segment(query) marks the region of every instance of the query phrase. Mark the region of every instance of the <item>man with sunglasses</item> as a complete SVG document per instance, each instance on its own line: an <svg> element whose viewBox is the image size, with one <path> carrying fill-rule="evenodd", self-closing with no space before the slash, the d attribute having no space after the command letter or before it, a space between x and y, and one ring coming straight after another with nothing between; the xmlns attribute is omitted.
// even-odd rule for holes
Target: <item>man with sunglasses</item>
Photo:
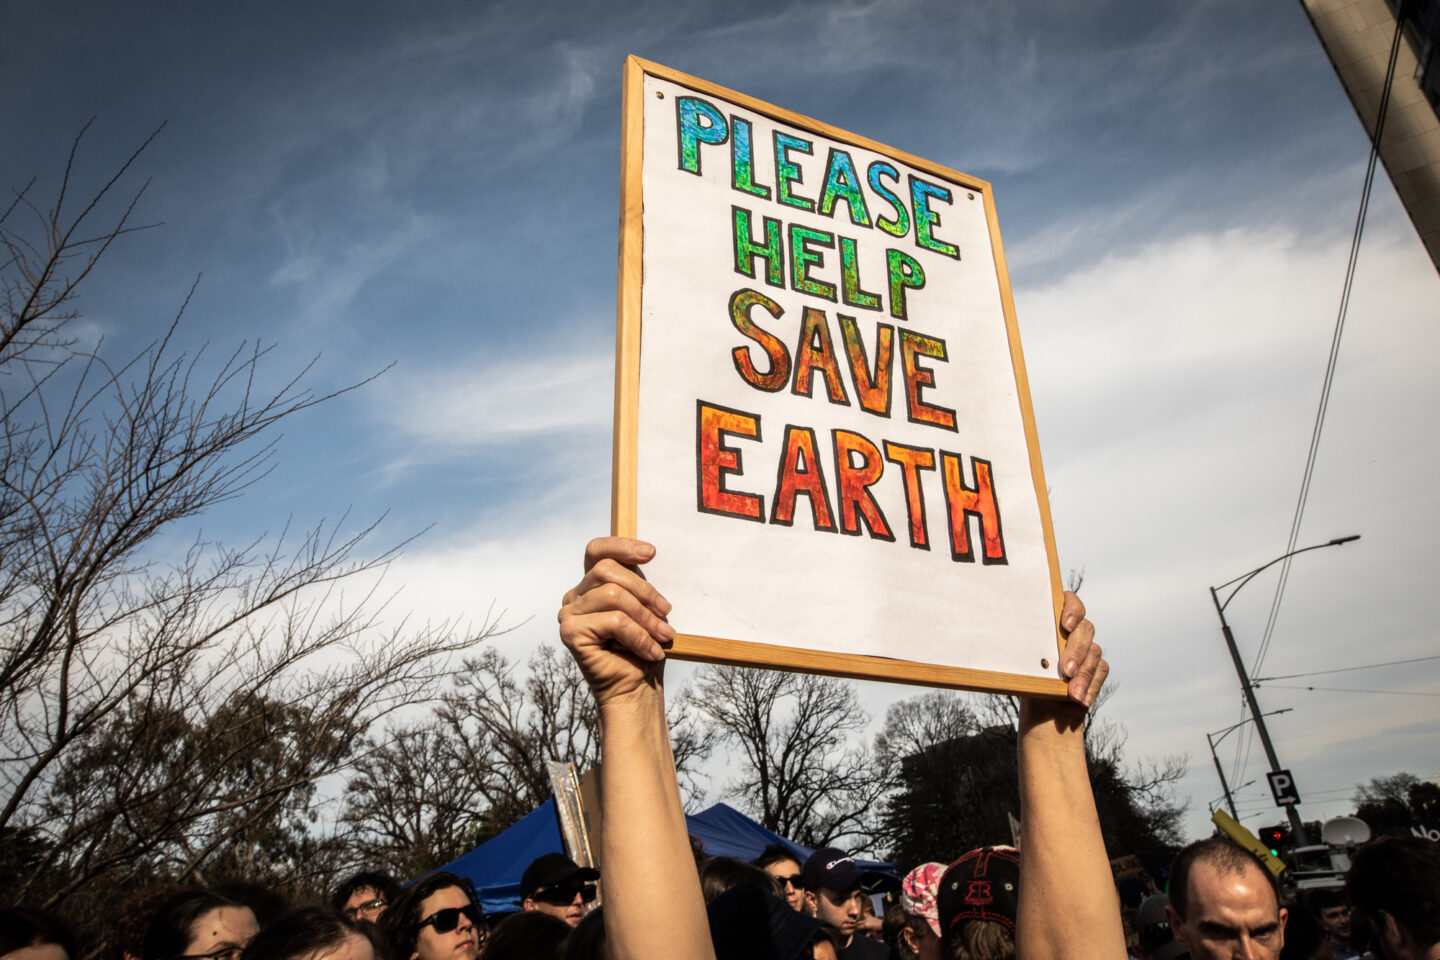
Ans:
<svg viewBox="0 0 1440 960"><path fill-rule="evenodd" d="M394 960L476 960L488 936L484 915L468 882L453 873L440 872L423 877L410 885L382 916L381 925L388 938Z"/></svg>
<svg viewBox="0 0 1440 960"><path fill-rule="evenodd" d="M786 902L794 910L804 912L804 887L801 876L801 864L788 849L778 843L768 845L752 863L774 878L783 891Z"/></svg>
<svg viewBox="0 0 1440 960"><path fill-rule="evenodd" d="M581 867L562 853L547 853L533 861L523 873L521 884L522 909L526 911L538 911L557 917L573 927L577 926L585 915L587 905L594 901L597 890L595 882L601 877L597 870Z"/></svg>

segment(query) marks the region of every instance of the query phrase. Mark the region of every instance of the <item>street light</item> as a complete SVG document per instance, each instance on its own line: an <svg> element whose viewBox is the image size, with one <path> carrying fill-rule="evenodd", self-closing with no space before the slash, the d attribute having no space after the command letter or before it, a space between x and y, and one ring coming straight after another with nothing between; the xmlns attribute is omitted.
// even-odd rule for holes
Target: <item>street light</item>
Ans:
<svg viewBox="0 0 1440 960"><path fill-rule="evenodd" d="M1225 799L1231 803L1232 818L1235 818L1238 823L1238 818L1234 816L1233 800L1231 799L1228 789L1223 797L1216 798L1208 802L1208 806L1212 815L1215 813L1216 805L1221 799ZM1236 791L1243 790L1257 782L1252 779L1236 787Z"/></svg>
<svg viewBox="0 0 1440 960"><path fill-rule="evenodd" d="M1252 718L1247 718L1220 731L1206 734L1212 756L1227 804L1230 809L1232 817L1238 822L1239 818L1233 798L1215 749L1217 744L1221 741L1231 732L1247 723L1252 722ZM1270 716L1288 712L1294 708L1283 708L1264 715ZM1240 789L1250 784L1244 784Z"/></svg>
<svg viewBox="0 0 1440 960"><path fill-rule="evenodd" d="M1279 773L1281 769L1255 696L1253 688L1242 661L1231 630L1225 619L1224 610L1236 593L1261 572L1273 565L1300 553L1331 546L1337 546L1359 539L1359 535L1351 535L1291 551L1217 587L1209 588L1222 625L1222 631L1238 675L1249 710L1253 718L1272 773ZM1297 843L1303 845L1308 842L1296 804L1286 805L1287 816L1292 826L1292 833ZM1233 584L1235 585L1222 603L1218 592Z"/></svg>

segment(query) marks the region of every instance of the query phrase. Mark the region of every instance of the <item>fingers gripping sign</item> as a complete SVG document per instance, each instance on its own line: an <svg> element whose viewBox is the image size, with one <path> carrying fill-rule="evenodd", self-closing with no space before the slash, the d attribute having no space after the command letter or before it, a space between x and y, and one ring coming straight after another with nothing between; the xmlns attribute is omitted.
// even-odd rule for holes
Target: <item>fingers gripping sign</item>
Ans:
<svg viewBox="0 0 1440 960"><path fill-rule="evenodd" d="M655 556L655 547L642 541L615 537L593 539L585 550L585 573L579 583L565 594L558 615L561 639L570 650L598 701L619 697L659 684L663 670L664 648L676 633L666 620L671 604L639 573L639 566Z"/></svg>
<svg viewBox="0 0 1440 960"><path fill-rule="evenodd" d="M1102 656L1102 648L1095 640L1095 627L1085 616L1085 605L1075 593L1066 591L1062 606L1060 624L1065 643L1060 666L1061 677L1068 681L1067 692L1070 700L1084 707L1092 706L1109 672L1109 666Z"/></svg>

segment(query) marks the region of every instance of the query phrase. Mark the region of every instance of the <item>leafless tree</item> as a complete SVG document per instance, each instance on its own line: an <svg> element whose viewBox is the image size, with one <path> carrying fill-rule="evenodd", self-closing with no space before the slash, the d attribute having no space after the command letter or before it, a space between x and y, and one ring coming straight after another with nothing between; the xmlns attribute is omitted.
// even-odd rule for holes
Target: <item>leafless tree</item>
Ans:
<svg viewBox="0 0 1440 960"><path fill-rule="evenodd" d="M465 660L464 669L456 674L453 689L445 694L438 716L454 748L474 765L478 804L492 811L498 826L508 825L546 800L552 794L546 760L561 760L573 763L579 772L590 768L599 761L599 741L594 705L584 681L568 657L559 657L552 646L541 646L523 671L493 648Z"/></svg>
<svg viewBox="0 0 1440 960"><path fill-rule="evenodd" d="M227 547L193 531L205 510L240 496L274 467L279 425L349 388L319 394L307 386L308 365L266 390L270 348L244 343L213 360L174 346L179 314L149 346L119 361L71 334L79 287L112 244L129 232L143 186L115 204L115 195L148 140L88 199L74 205L77 139L52 203L35 200L33 183L17 193L0 218L0 283L5 295L0 317L0 784L0 847L17 842L30 869L10 876L4 894L84 913L76 898L103 880L110 888L150 874L203 876L226 857L285 881L303 876L306 858L246 840L287 820L311 818L315 783L347 764L357 738L394 709L428 698L446 672L446 659L495 627L385 626L379 576L398 548L370 549L374 525L352 530L345 517L296 533L287 522L239 547ZM188 547L175 556L171 544L188 530Z"/></svg>
<svg viewBox="0 0 1440 960"><path fill-rule="evenodd" d="M445 695L439 715L458 747L480 772L480 793L491 810L497 827L503 828L547 799L551 793L547 760L571 762L580 774L597 766L600 758L599 732L593 699L574 661L549 644L541 644L522 671L493 648L465 660L464 669L456 674L453 690ZM699 727L682 693L670 711L672 746L681 780L692 797L696 796L695 770L710 751L711 737Z"/></svg>
<svg viewBox="0 0 1440 960"><path fill-rule="evenodd" d="M342 821L349 829L350 844L368 867L384 869L402 877L416 876L441 866L495 832L481 789L483 772L438 718L432 715L422 721L390 729L368 741L364 753L356 759L346 785Z"/></svg>
<svg viewBox="0 0 1440 960"><path fill-rule="evenodd" d="M547 760L571 762L582 775L599 763L599 734L593 700L573 660L542 644L522 667L492 648L466 660L435 713L421 722L395 728L369 744L346 788L343 822L353 830L352 839L372 862L409 876L438 867L514 823L552 795ZM697 767L710 753L712 739L681 700L670 711L672 745L682 783L691 801L699 799Z"/></svg>
<svg viewBox="0 0 1440 960"><path fill-rule="evenodd" d="M1356 789L1351 801L1358 807L1370 804L1380 805L1389 802L1403 805L1407 802L1409 790L1421 782L1417 776L1407 771L1401 771L1395 774L1373 777L1364 784L1356 784Z"/></svg>
<svg viewBox="0 0 1440 960"><path fill-rule="evenodd" d="M700 671L688 701L707 723L718 740L739 753L742 764L729 789L747 811L770 830L810 847L844 842L859 851L870 848L875 804L887 789L888 775L882 760L866 748L863 735L868 722L852 683L834 678L715 665Z"/></svg>

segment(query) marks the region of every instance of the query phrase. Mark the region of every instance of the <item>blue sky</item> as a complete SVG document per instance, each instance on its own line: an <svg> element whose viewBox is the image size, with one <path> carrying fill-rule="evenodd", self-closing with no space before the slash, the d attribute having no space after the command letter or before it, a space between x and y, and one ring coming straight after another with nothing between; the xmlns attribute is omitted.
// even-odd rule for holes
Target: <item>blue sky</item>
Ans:
<svg viewBox="0 0 1440 960"><path fill-rule="evenodd" d="M1085 595L1121 687L1106 712L1129 729L1134 755L1191 754L1189 833L1205 832L1206 802L1220 794L1203 736L1240 720L1239 695L1206 590L1283 552L1318 397L1366 158L1366 139L1298 3L1208 2L528 3L14 3L0 11L1 181L51 190L75 130L96 116L82 152L82 181L92 183L163 121L168 125L136 168L151 181L139 217L165 224L118 247L84 294L85 334L130 350L152 337L203 271L183 337L222 350L243 337L280 345L269 368L278 379L318 353L313 384L332 389L394 365L378 382L291 423L273 476L210 522L230 538L335 514L379 515L392 540L431 526L391 573L402 606L432 617L481 614L493 601L518 628L500 643L515 655L551 637L556 600L577 574L579 545L607 528L622 59L632 52L992 181L1031 378L1063 569L1085 568ZM1378 183L1302 544L1359 531L1361 542L1298 561L1262 676L1431 655L1437 455L1428 425L1440 391L1430 370L1440 349L1440 283L1385 179ZM1272 725L1281 759L1295 771L1309 819L1346 812L1354 782L1401 769L1440 777L1435 662L1314 679L1314 685L1400 691L1407 696L1263 688L1263 708L1294 707ZM1266 796L1258 746L1237 762L1228 738L1226 761L1254 827L1280 818ZM1257 649L1274 581L1259 579L1229 609L1247 661ZM866 684L865 701L875 715L910 689Z"/></svg>

